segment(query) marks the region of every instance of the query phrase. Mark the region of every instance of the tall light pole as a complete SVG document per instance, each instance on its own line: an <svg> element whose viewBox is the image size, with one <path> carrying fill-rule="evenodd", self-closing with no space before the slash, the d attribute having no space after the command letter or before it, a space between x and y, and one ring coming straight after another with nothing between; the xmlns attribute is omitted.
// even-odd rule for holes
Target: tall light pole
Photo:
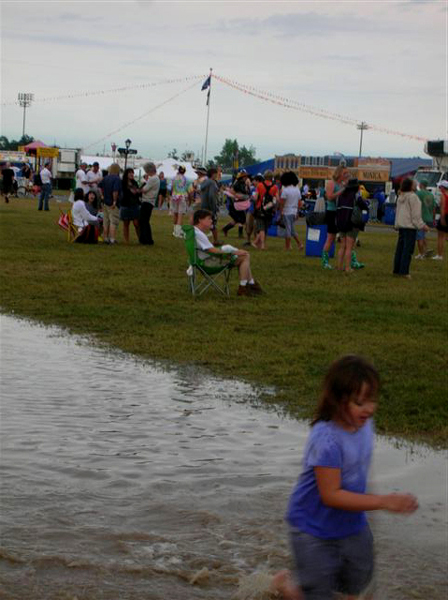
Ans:
<svg viewBox="0 0 448 600"><path fill-rule="evenodd" d="M367 123L363 121L361 123L357 125L357 129L360 130L360 139L359 158L360 158L362 154L362 147L363 135L363 131L368 129L369 127Z"/></svg>
<svg viewBox="0 0 448 600"><path fill-rule="evenodd" d="M23 128L22 137L26 136L25 135L25 124L26 108L32 105L31 104L31 103L34 99L34 94L30 93L19 93L18 96L18 101L20 106L24 108L23 117Z"/></svg>

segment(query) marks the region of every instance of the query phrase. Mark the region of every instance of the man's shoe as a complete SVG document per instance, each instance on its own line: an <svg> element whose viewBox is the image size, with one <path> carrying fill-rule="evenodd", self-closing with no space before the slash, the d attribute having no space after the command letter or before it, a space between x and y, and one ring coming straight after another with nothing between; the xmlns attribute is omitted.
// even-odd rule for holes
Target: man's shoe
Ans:
<svg viewBox="0 0 448 600"><path fill-rule="evenodd" d="M422 260L424 257L424 255L420 254L419 254L414 257L414 258L418 260Z"/></svg>
<svg viewBox="0 0 448 600"><path fill-rule="evenodd" d="M253 281L255 282L252 284L248 284L253 295L260 295L264 293L260 285L257 281Z"/></svg>
<svg viewBox="0 0 448 600"><path fill-rule="evenodd" d="M432 257L432 260L443 260L443 256L437 255L436 255Z"/></svg>
<svg viewBox="0 0 448 600"><path fill-rule="evenodd" d="M252 287L248 284L244 286L240 285L239 285L237 293L237 296L243 296L252 297L253 295L251 288Z"/></svg>

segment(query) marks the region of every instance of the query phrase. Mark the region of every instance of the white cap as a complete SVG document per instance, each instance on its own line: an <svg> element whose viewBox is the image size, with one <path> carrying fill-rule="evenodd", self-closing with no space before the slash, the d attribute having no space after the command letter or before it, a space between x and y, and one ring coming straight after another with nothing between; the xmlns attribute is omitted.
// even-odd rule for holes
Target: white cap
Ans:
<svg viewBox="0 0 448 600"><path fill-rule="evenodd" d="M444 188L448 189L448 180L443 180L439 182L438 185L439 188Z"/></svg>

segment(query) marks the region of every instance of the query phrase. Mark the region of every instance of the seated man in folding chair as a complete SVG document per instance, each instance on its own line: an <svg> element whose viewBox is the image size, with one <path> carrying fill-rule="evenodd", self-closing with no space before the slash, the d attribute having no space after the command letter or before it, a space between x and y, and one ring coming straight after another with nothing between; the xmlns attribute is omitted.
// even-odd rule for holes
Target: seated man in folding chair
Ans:
<svg viewBox="0 0 448 600"><path fill-rule="evenodd" d="M194 213L193 218L196 248L200 259L206 261L212 266L218 262L219 255L226 254L230 254L236 258L234 265L238 267L240 281L237 293L238 296L255 296L263 293L261 287L254 279L251 272L250 263L250 256L247 251L230 248L226 252L226 246L219 248L214 247L207 236L207 234L212 226L213 218L211 211L204 209L199 209Z"/></svg>

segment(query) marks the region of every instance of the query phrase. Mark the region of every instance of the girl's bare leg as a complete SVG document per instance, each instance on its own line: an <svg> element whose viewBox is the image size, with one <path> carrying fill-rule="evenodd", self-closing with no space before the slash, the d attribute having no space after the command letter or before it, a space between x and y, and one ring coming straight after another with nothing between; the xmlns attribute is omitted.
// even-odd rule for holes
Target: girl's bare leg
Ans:
<svg viewBox="0 0 448 600"><path fill-rule="evenodd" d="M329 252L330 249L335 239L336 235L334 234L327 234L326 242L325 243L322 251Z"/></svg>
<svg viewBox="0 0 448 600"><path fill-rule="evenodd" d="M126 244L129 244L129 226L130 222L128 221L123 221L123 234L124 240Z"/></svg>
<svg viewBox="0 0 448 600"><path fill-rule="evenodd" d="M337 266L338 270L343 270L344 259L346 246L346 242L347 238L345 237L343 238L342 238L340 246L338 251L338 255Z"/></svg>
<svg viewBox="0 0 448 600"><path fill-rule="evenodd" d="M348 272L352 271L351 266L351 255L354 245L355 241L353 238L346 236L345 241L345 271Z"/></svg>
<svg viewBox="0 0 448 600"><path fill-rule="evenodd" d="M138 219L134 219L133 222L137 237L139 240L139 223Z"/></svg>

